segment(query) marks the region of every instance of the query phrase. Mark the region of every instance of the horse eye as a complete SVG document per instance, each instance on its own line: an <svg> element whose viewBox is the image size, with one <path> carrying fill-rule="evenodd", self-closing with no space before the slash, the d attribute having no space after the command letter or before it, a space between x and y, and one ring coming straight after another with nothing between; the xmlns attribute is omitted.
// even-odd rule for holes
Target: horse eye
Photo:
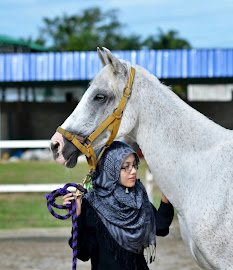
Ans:
<svg viewBox="0 0 233 270"><path fill-rule="evenodd" d="M103 102L105 100L106 96L102 94L97 94L94 98L94 100L101 102Z"/></svg>

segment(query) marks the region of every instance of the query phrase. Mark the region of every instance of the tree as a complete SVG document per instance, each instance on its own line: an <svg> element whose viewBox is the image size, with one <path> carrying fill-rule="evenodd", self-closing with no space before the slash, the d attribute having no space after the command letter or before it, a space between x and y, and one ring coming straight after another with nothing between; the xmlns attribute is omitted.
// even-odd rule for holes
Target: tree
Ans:
<svg viewBox="0 0 233 270"><path fill-rule="evenodd" d="M81 13L69 16L65 14L56 17L52 19L47 18L43 18L44 26L40 28L38 37L34 42L48 47L49 45L51 50L60 51L95 51L97 46L101 47L103 46L115 50L139 50L144 47L148 49L176 49L191 48L190 44L184 39L180 38L177 31L171 30L166 33L159 29L157 34L148 36L143 42L141 36L142 35L135 34L123 35L122 30L126 26L120 22L118 18L118 14L119 10L115 9L112 9L105 12L101 11L101 9L97 7L83 10Z"/></svg>
<svg viewBox="0 0 233 270"><path fill-rule="evenodd" d="M87 51L96 50L96 47L101 46L109 47L113 50L122 49L122 50L139 49L141 45L140 36L135 35L131 35L128 37L123 36L121 31L124 25L118 21L117 10L113 9L103 13L99 8L92 8L90 9L86 9L79 15L68 16L65 14L59 18L58 16L53 19L45 18L43 20L45 26L40 29L39 40L45 40L47 44L50 43L53 50L62 51Z"/></svg>
<svg viewBox="0 0 233 270"><path fill-rule="evenodd" d="M188 41L184 40L186 39L179 38L178 33L176 30L170 30L166 33L162 31L163 30L159 28L158 30L158 34L154 36L152 35L149 36L143 43L143 45L147 47L149 49L187 49L191 48L191 46Z"/></svg>

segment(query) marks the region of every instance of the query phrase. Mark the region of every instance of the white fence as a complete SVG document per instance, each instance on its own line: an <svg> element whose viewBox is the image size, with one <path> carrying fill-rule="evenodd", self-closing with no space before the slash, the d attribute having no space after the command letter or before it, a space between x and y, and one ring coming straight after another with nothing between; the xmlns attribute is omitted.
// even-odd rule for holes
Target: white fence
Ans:
<svg viewBox="0 0 233 270"><path fill-rule="evenodd" d="M10 149L27 148L49 148L50 146L50 140L0 140L0 149Z"/></svg>
<svg viewBox="0 0 233 270"><path fill-rule="evenodd" d="M0 185L0 193L4 193L23 192L50 192L58 188L62 188L65 184L60 183L58 184L13 184L9 185L5 184L4 185ZM0 143L0 150L3 149L18 149L22 148L37 149L42 148L46 149L50 147L50 140L1 140ZM83 162L87 160L86 159L84 155L79 156L79 162ZM1 168L0 170L0 178L1 176ZM72 191L72 186L71 189Z"/></svg>
<svg viewBox="0 0 233 270"><path fill-rule="evenodd" d="M9 185L5 184L4 185L0 185L0 193L9 193L28 192L51 192L56 189L63 187L66 184L60 183L56 184L13 184ZM70 190L71 192L75 191L75 188L72 188L71 186Z"/></svg>
<svg viewBox="0 0 233 270"><path fill-rule="evenodd" d="M44 185L38 184L30 184L24 185L26 184L20 184L10 185L4 184L6 185L0 185L0 193L21 192L41 192L50 191L50 192L62 186L62 184L42 184ZM50 144L50 140L0 140L0 152L1 154L1 149L12 149L29 148L33 149L42 148L49 148ZM1 175L1 171L0 169L0 173Z"/></svg>

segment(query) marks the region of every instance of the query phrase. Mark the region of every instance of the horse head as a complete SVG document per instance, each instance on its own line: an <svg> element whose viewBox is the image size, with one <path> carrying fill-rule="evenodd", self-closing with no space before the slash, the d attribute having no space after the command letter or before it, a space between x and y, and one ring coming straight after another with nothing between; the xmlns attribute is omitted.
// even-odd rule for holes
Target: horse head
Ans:
<svg viewBox="0 0 233 270"><path fill-rule="evenodd" d="M89 143L87 139L105 120L108 116L112 114L117 107L121 99L130 74L130 64L123 60L118 60L108 49L103 48L105 54L98 48L98 54L103 66L102 70L97 75L90 83L90 85L83 96L81 100L75 109L62 125L61 128L75 135L81 143ZM51 148L55 161L59 164L64 165L70 169L76 165L78 157L81 153L79 149L74 146L71 142L58 132L56 132L51 139ZM127 102L116 138L127 135L134 128L137 121L137 106L134 106L135 94L133 89L132 94ZM110 132L107 128L92 142L93 149L96 150L105 144L108 140Z"/></svg>

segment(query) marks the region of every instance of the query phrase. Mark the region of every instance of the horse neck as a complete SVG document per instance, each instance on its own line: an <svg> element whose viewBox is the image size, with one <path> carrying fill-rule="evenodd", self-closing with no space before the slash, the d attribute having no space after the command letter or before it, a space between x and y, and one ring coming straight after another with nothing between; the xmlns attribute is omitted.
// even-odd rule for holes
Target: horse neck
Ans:
<svg viewBox="0 0 233 270"><path fill-rule="evenodd" d="M189 106L179 98L167 87L163 85L154 77L151 74L148 81L145 75L136 88L137 96L140 96L141 103L140 103L138 123L132 134L141 149L149 167L156 181L160 188L177 209L181 212L183 203L190 194L191 191L195 192L196 187L201 178L198 174L201 169L197 170L197 166L203 166L201 160L207 153L211 153L213 147L219 144L226 136L226 130L208 119L204 116ZM195 169L196 175L195 175L193 167Z"/></svg>

